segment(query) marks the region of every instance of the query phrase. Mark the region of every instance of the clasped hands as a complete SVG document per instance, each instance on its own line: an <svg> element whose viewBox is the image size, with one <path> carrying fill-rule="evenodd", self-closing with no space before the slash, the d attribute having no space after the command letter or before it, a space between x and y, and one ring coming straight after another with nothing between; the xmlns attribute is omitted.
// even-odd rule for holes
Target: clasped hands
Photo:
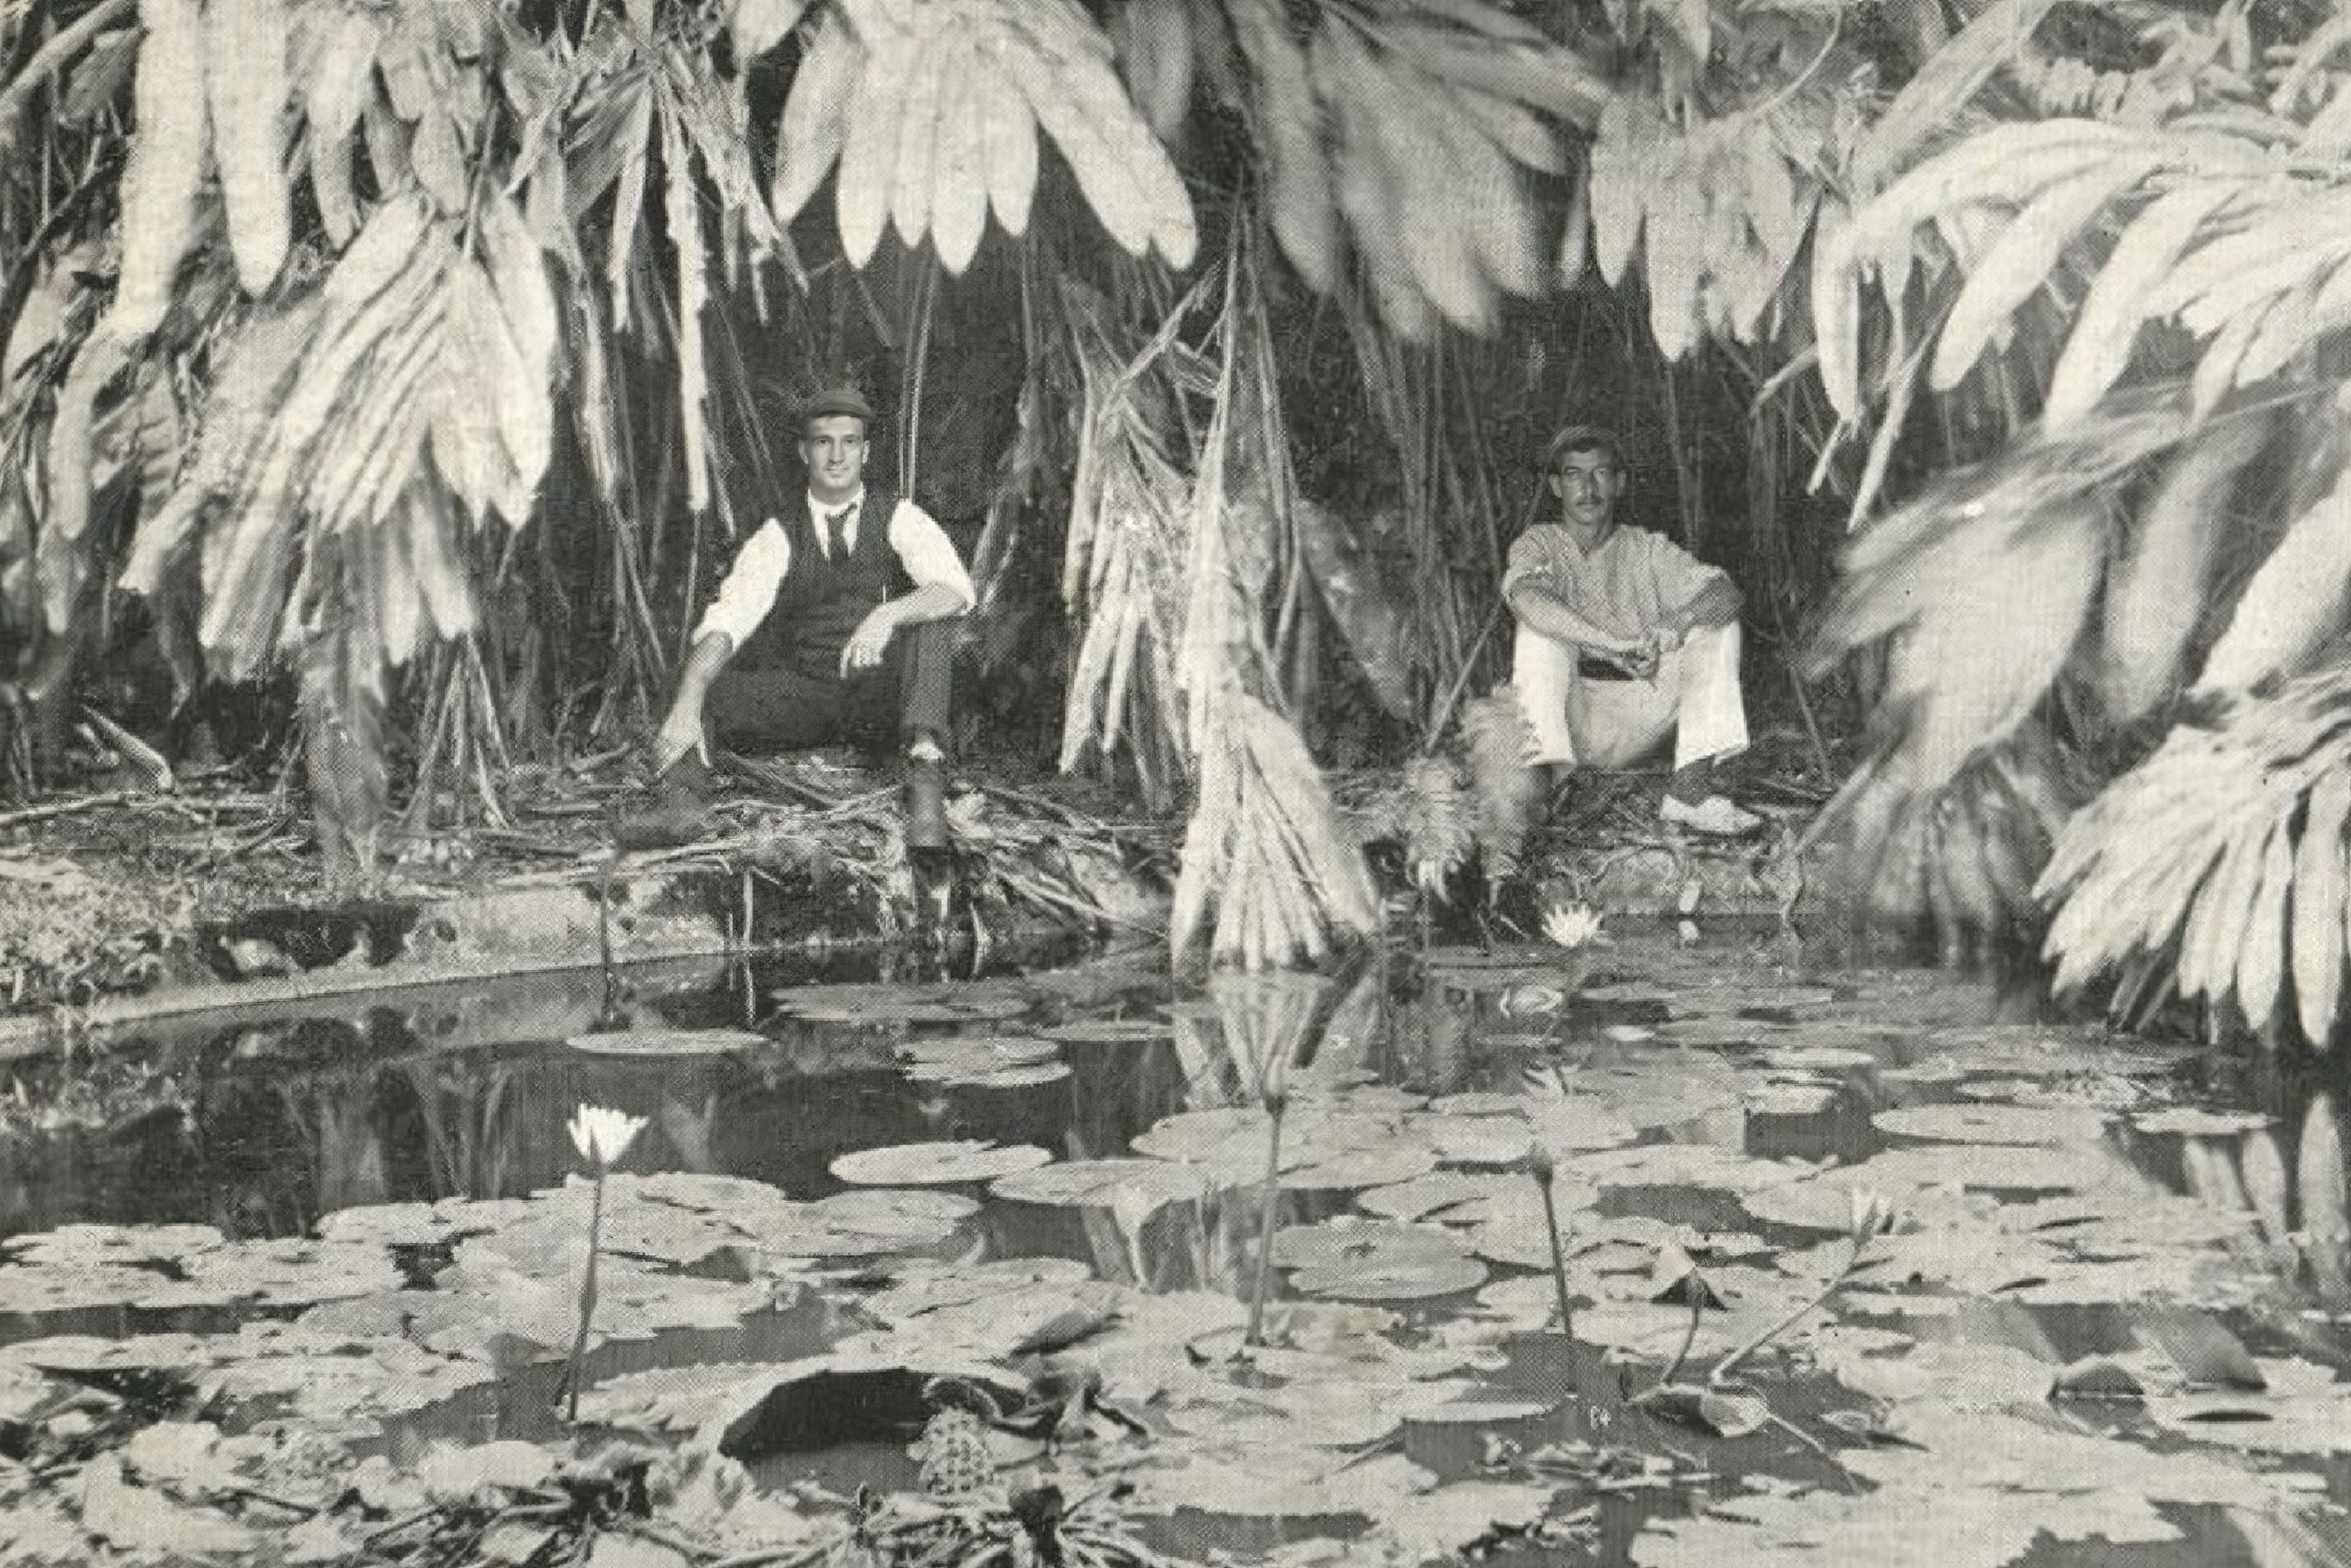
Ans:
<svg viewBox="0 0 2351 1568"><path fill-rule="evenodd" d="M1658 626L1645 632L1639 640L1628 647L1618 650L1591 649L1592 656L1616 666L1634 678L1645 681L1654 679L1661 665L1663 655L1681 648L1687 637L1687 630L1667 626Z"/></svg>

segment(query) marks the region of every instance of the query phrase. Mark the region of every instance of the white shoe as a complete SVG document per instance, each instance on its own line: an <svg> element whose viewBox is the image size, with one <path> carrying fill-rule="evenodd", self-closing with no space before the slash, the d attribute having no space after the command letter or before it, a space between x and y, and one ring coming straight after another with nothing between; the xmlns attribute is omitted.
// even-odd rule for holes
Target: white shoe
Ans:
<svg viewBox="0 0 2351 1568"><path fill-rule="evenodd" d="M1707 836L1739 837L1751 833L1762 825L1763 819L1757 813L1740 807L1721 794L1709 795L1696 806L1668 793L1661 804L1659 814L1663 821Z"/></svg>

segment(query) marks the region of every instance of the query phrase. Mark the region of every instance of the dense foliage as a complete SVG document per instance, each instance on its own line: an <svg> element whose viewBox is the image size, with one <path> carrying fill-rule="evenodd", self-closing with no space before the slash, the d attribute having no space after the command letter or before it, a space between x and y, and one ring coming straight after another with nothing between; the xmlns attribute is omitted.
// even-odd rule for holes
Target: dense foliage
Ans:
<svg viewBox="0 0 2351 1568"><path fill-rule="evenodd" d="M1839 801L1890 912L1933 916L1950 940L2037 921L2101 855L2113 814L2074 810L2183 720L2262 742L2281 681L2326 661L2347 590L2335 338L2346 315L2337 27L2314 12L1994 1L1980 7L1381 0L634 0L624 5L402 0L46 0L14 13L1 115L25 147L5 188L5 625L42 737L60 733L76 674L136 590L178 685L297 671L312 799L334 870L364 879L392 811L496 810L508 753L625 739L662 685L695 599L784 470L768 423L790 390L843 373L883 383L904 482L977 528L983 668L1059 704L1062 765L1117 758L1155 799L1206 782L1182 907L1220 956L1273 963L1372 915L1303 747L1337 679L1405 736L1434 744L1476 672L1495 670L1489 585L1525 485L1512 468L1559 402L1638 401L1664 434L1663 485L1699 547L1737 551L1777 618L1800 615L1824 538L1789 499L1806 471L1867 523L1819 647L1823 663L1882 644L1878 747ZM2185 877L2111 933L2061 920L2055 940L2080 977L2131 954L2167 973L2202 879ZM2298 1003L2236 988L2254 1016L2333 1028L2326 949L2282 963ZM2231 928L2241 953L2264 951L2283 888ZM1744 533L1717 538L1725 489L1744 490ZM1256 909L1205 924L1213 889ZM1743 441L1711 429L1750 398Z"/></svg>

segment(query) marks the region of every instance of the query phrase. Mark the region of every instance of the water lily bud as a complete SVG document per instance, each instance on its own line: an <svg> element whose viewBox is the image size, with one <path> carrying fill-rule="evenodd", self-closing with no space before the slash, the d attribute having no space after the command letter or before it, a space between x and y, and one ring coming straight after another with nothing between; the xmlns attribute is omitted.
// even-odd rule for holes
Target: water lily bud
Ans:
<svg viewBox="0 0 2351 1568"><path fill-rule="evenodd" d="M573 1143L581 1156L601 1168L609 1169L623 1156L636 1136L647 1124L647 1120L612 1108L581 1105L567 1127Z"/></svg>
<svg viewBox="0 0 2351 1568"><path fill-rule="evenodd" d="M1279 1051L1270 1053L1264 1065L1259 1085L1262 1101L1270 1109L1286 1103L1290 1052Z"/></svg>
<svg viewBox="0 0 2351 1568"><path fill-rule="evenodd" d="M1891 1202L1880 1192L1856 1186L1849 1188L1849 1235L1857 1246L1891 1228L1894 1217Z"/></svg>
<svg viewBox="0 0 2351 1568"><path fill-rule="evenodd" d="M1540 1181L1548 1185L1554 1179L1556 1169L1555 1161L1551 1150L1538 1143L1525 1157L1527 1169Z"/></svg>

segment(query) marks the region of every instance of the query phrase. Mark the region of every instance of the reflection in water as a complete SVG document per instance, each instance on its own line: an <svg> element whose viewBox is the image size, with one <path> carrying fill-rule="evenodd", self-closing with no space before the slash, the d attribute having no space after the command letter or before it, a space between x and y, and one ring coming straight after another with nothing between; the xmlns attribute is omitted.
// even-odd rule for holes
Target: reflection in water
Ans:
<svg viewBox="0 0 2351 1568"><path fill-rule="evenodd" d="M2346 1194L2343 1124L2331 1093L2322 1091L2311 1096L2301 1116L2291 1161L2277 1130L2263 1125L2235 1133L2189 1133L2179 1137L2179 1186L2205 1203L2250 1217L2272 1271L2311 1295L2316 1305L2338 1314L2351 1310L2351 1194Z"/></svg>
<svg viewBox="0 0 2351 1568"><path fill-rule="evenodd" d="M559 1183L577 1165L562 1127L582 1102L649 1117L628 1168L747 1176L804 1199L841 1189L830 1166L849 1152L949 1137L1038 1144L1067 1162L1116 1157L1164 1117L1352 1087L1369 1108L1456 1093L1520 1103L1546 1092L1622 1173L1576 1219L1578 1292L1638 1285L1654 1237L1670 1224L1750 1249L1706 1260L1733 1311L1770 1301L1760 1257L1792 1275L1818 1237L1696 1176L1714 1155L1851 1164L1885 1156L1923 1211L2011 1154L2021 1167L2046 1150L1935 1144L1925 1113L2086 1113L2095 1127L2095 1203L2053 1202L1968 1255L1924 1226L1903 1241L1934 1310L1913 1312L1883 1294L1851 1309L1855 1342L1894 1332L1954 1342L1954 1360L2005 1346L2047 1366L2162 1348L2187 1368L2197 1355L2346 1360L2324 1312L2351 1308L2351 1241L2338 1098L2279 1083L2275 1120L2186 1116L2140 1126L2126 1113L2141 1085L2077 1039L2062 1063L2030 1062L2033 1030L1980 1040L1975 1080L1933 1071L1963 1042L1930 1033L1950 995L1896 997L1874 1016L1844 980L1744 991L1708 1012L1630 980L1583 998L1482 955L1444 969L1404 961L1349 976L1223 977L1170 1007L1164 980L1034 993L1017 1019L949 1007L842 1005L825 1018L773 1016L769 983L751 970L637 981L625 1021L640 1029L756 1028L762 1043L704 1054L623 1055L570 1048L601 1002L592 987L532 982L437 996L350 1019L246 1027L153 1048L163 1066L195 1086L189 1115L141 1113L99 1127L0 1124L0 1228L49 1228L75 1219L209 1218L237 1234L300 1232L330 1209L365 1202L517 1195ZM1140 1182L1070 1207L995 1201L941 1249L959 1261L1057 1255L1149 1291L1249 1294L1264 1234L1253 1151L1207 1197ZM2117 1299L2069 1301L2023 1272L2058 1260L2068 1227L2106 1226L2123 1262L2163 1250L2164 1188L2242 1218L2240 1255L2268 1272L2260 1319ZM1015 1087L910 1081L899 1059L908 1045L1108 1018L1123 1023L1056 1041L1069 1076ZM545 1415L541 1368L478 1392L467 1432L486 1437ZM617 1344L603 1354L648 1365L762 1354L730 1329L708 1341ZM1574 1365L1541 1367L1515 1354L1499 1392L1579 1390L1588 1413L1616 1410ZM1525 1254L1452 1223L1496 1269L1488 1322L1524 1307ZM1357 1207L1357 1194L1280 1189L1272 1227L1316 1223ZM1406 1344L1424 1327L1438 1343L1462 1313L1458 1296L1405 1305ZM1604 1521L1617 1561L1657 1504L1641 1499ZM860 1325L850 1301L847 1322L799 1323L782 1340L795 1354ZM1525 1186L1502 1154L1446 1160ZM1750 981L1682 971L1673 983L1736 990ZM1783 1413L1808 1419L1823 1388L1796 1387ZM1656 1300L1594 1300L1629 1322ZM1471 1452L1437 1464L1449 1478L1488 1460ZM2193 1223L2171 1260L2206 1246ZM1314 1147L1316 1159L1385 1152Z"/></svg>
<svg viewBox="0 0 2351 1568"><path fill-rule="evenodd" d="M306 1158L314 1176L316 1217L347 1207L386 1201L391 1190L381 1114L377 1105L379 1071L365 1069L282 1082L278 1090L288 1120L304 1138Z"/></svg>
<svg viewBox="0 0 2351 1568"><path fill-rule="evenodd" d="M517 1064L438 1056L399 1063L395 1070L411 1088L423 1135L432 1197L496 1197L529 1191L529 1184L517 1181L520 1141L513 1118Z"/></svg>
<svg viewBox="0 0 2351 1568"><path fill-rule="evenodd" d="M607 1103L652 1119L632 1167L749 1176L806 1198L840 1189L829 1168L840 1155L887 1145L957 1137L1039 1144L1067 1160L1124 1155L1131 1139L1170 1112L1252 1103L1273 1064L1287 1061L1292 1092L1384 1080L1425 1095L1523 1089L1527 1066L1626 1094L1687 1102L1647 1124L1643 1139L1710 1144L1754 1156L1857 1162L1886 1146L1873 1115L1921 1092L1860 1066L1819 1072L1820 1109L1759 1104L1708 1088L1722 1054L1638 1038L1666 1022L1663 1008L1636 998L1550 1007L1539 990L1470 973L1430 974L1406 960L1341 977L1224 977L1173 1008L1162 1037L1068 1041L1068 1079L1020 1089L909 1082L896 1052L910 1038L1006 1032L1067 1019L1155 1012L1167 986L1146 975L1009 1022L831 1021L773 1015L768 978L752 968L639 977L629 1000L638 1028L758 1027L768 1044L731 1054L653 1058L589 1055L559 1042L593 1023L600 995L575 977L445 991L336 1019L254 1022L155 1045L151 1076L195 1085L186 1117L164 1106L101 1124L0 1125L0 1235L83 1220L205 1219L236 1235L300 1234L331 1210L366 1202L517 1196L562 1182L572 1165L561 1126L579 1103ZM2123 1138L2120 1149L2152 1179L2242 1214L2295 1301L2339 1312L2351 1307L2351 1216L2346 1218L2339 1101L2322 1091L2284 1099L2275 1125ZM1161 1289L1244 1290L1259 1228L1254 1191L1226 1191L1205 1202L1128 1202L1090 1209L990 1211L989 1247L999 1253L1057 1252L1086 1260L1103 1276ZM1310 1222L1346 1207L1344 1196L1282 1192L1276 1223Z"/></svg>

